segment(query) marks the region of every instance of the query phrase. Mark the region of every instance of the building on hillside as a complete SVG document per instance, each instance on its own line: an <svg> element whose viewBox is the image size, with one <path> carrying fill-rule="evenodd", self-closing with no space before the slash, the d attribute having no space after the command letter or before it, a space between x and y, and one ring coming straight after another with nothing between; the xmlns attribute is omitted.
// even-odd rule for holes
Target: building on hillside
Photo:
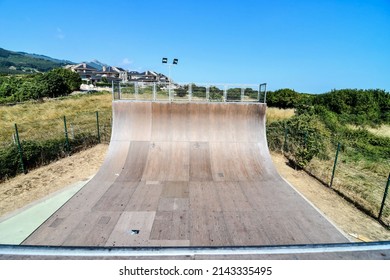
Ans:
<svg viewBox="0 0 390 280"><path fill-rule="evenodd" d="M68 65L64 67L67 69L69 69L79 74L82 80L87 82L89 83L93 83L93 84L100 81L101 79L101 77L97 75L98 69L93 67L94 66L89 65L86 63L79 63L81 64L73 65Z"/></svg>
<svg viewBox="0 0 390 280"><path fill-rule="evenodd" d="M139 72L135 71L128 71L122 68L113 66L102 66L102 69L100 70L92 66L87 63L82 63L75 65L68 65L64 67L69 69L79 74L82 80L88 83L96 84L98 82L104 81L110 83L113 81L118 82L157 82L167 83L170 80L165 75L152 71Z"/></svg>

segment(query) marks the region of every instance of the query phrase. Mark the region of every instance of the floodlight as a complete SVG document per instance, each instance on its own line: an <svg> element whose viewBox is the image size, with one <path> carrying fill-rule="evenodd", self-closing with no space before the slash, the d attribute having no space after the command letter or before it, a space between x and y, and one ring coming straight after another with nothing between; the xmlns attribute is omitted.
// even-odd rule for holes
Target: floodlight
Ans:
<svg viewBox="0 0 390 280"><path fill-rule="evenodd" d="M173 63L174 64L178 64L178 59L174 58Z"/></svg>
<svg viewBox="0 0 390 280"><path fill-rule="evenodd" d="M167 63L168 61L168 59L166 58L162 58L162 63Z"/></svg>

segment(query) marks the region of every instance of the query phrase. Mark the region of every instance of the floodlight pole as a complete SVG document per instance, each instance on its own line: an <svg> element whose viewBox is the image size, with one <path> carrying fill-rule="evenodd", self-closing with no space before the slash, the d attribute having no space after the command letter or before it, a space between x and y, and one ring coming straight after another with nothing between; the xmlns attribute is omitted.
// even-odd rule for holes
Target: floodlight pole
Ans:
<svg viewBox="0 0 390 280"><path fill-rule="evenodd" d="M172 101L173 99L171 93L171 66L176 65L178 63L178 59L174 58L173 61L173 63L168 63L168 59L167 58L163 58L162 61L163 64L167 64L168 66L168 73L169 85L168 83L169 100Z"/></svg>

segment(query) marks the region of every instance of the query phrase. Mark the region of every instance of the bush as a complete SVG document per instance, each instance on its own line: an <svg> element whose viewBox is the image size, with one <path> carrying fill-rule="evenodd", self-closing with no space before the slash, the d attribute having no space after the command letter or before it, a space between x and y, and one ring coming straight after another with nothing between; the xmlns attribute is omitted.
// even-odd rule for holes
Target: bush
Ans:
<svg viewBox="0 0 390 280"><path fill-rule="evenodd" d="M55 139L40 141L22 141L21 145L23 152L23 161L26 169L29 170L49 163L65 156L68 154L73 153L94 145L97 144L97 139L96 135L86 134L79 134L73 139L69 139L70 151L67 150L65 139ZM22 171L19 153L16 144L0 149L0 182L8 178L13 177Z"/></svg>
<svg viewBox="0 0 390 280"><path fill-rule="evenodd" d="M295 116L288 120L275 122L271 123L267 129L267 136L270 150L280 150L284 151L291 162L298 168L304 168L314 157L324 153L325 147L324 137L326 137L326 130L319 118L314 115L306 114Z"/></svg>

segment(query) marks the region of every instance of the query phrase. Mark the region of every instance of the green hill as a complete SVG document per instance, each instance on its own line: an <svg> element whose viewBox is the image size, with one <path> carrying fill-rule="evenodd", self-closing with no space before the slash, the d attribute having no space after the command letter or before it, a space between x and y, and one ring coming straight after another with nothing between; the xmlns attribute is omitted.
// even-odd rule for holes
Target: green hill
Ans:
<svg viewBox="0 0 390 280"><path fill-rule="evenodd" d="M52 69L61 67L71 62L67 61L59 60L47 57L25 53L11 51L0 48L0 73L13 74L33 73L40 72L46 72Z"/></svg>

